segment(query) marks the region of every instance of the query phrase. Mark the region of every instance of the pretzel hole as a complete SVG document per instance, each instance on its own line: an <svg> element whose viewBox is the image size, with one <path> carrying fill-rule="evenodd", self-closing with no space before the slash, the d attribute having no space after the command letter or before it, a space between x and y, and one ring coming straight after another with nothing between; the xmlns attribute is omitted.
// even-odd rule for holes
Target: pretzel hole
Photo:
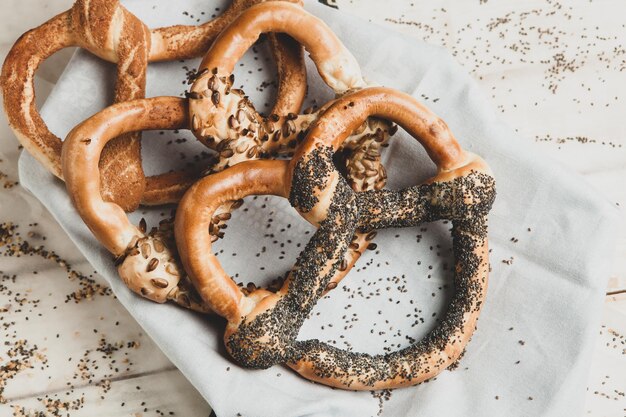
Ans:
<svg viewBox="0 0 626 417"><path fill-rule="evenodd" d="M453 274L454 270L454 258L452 252L451 221L438 221L408 228L379 230L374 240L377 245L376 249L366 251L336 289L321 299L300 331L298 340L319 339L339 348L374 354L387 353L406 347L425 337L427 333L436 328L445 315L454 292Z"/></svg>
<svg viewBox="0 0 626 417"><path fill-rule="evenodd" d="M142 157L144 169L146 175L156 175L168 172L177 171L187 171L200 174L212 166L217 159L217 153L201 144L193 135L189 130L159 130L157 131L144 131L142 134Z"/></svg>
<svg viewBox="0 0 626 417"><path fill-rule="evenodd" d="M232 212L232 217L226 222L227 228L223 236L212 244L212 249L225 270L240 287L252 290L259 287L274 291L280 288L284 279L295 263L299 254L315 231L314 227L308 223L292 208L287 200L279 197L261 195L245 197L242 206Z"/></svg>
<svg viewBox="0 0 626 417"><path fill-rule="evenodd" d="M375 249L366 251L336 289L320 300L301 330L298 339L303 340L317 338L337 347L375 354L391 352L406 347L423 338L432 330L436 328L447 312L454 293L454 257L452 251L451 222L444 220L424 224L415 227L378 230L373 242L377 245ZM399 127L382 152L381 160L387 171L387 189L400 189L420 184L437 174L436 167L420 143L403 129ZM339 150L333 158L336 167L345 175L345 163L348 152Z"/></svg>
<svg viewBox="0 0 626 417"><path fill-rule="evenodd" d="M262 34L254 45L245 53L243 57L237 65L234 72L235 78L235 87L243 89L250 98L257 111L263 115L268 116L276 100L278 89L278 81L277 68L270 50L266 34ZM262 81L255 85L249 78L255 71L262 75Z"/></svg>
<svg viewBox="0 0 626 417"><path fill-rule="evenodd" d="M418 140L405 131L402 127L398 126L397 132L391 137L388 143L388 147L382 152L382 160L388 175L387 188L396 190L420 184L437 174L437 167Z"/></svg>

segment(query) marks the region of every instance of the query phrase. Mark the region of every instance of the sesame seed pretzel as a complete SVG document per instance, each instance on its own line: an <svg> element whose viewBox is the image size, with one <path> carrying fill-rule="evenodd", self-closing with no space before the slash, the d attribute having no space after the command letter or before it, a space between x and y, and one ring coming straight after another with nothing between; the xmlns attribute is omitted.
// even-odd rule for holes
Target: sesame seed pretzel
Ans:
<svg viewBox="0 0 626 417"><path fill-rule="evenodd" d="M412 97L388 88L368 88L345 96L333 102L314 125L290 162L278 161L245 162L202 180L190 188L181 201L176 215L175 234L182 263L203 300L228 321L224 337L227 350L236 361L245 367L266 368L279 363L286 363L305 378L339 388L357 390L387 389L417 384L436 375L459 358L473 333L487 288L488 269L487 215L495 197L495 185L490 169L481 158L462 149L444 122ZM444 320L422 340L402 350L384 355L372 355L345 351L315 340L299 342L296 337L304 321L341 266L354 232L391 227L406 227L441 219L451 220L455 263L455 294ZM269 194L287 197L300 214L319 228L299 257L281 289L276 294L259 289L247 295L242 293L223 270L211 248L211 239L205 230L216 209L222 204L252 194ZM399 124L422 144L438 169L438 173L422 184L400 190L374 190L356 193L349 187L334 165L332 157L346 138L369 116L385 118Z"/></svg>
<svg viewBox="0 0 626 417"><path fill-rule="evenodd" d="M60 138L51 133L35 107L34 75L40 64L57 51L72 46L79 46L104 59L117 64L117 78L114 101L118 102L140 98L145 95L146 69L148 62L192 58L204 53L217 34L244 9L263 0L234 0L228 9L218 18L199 26L186 26L180 25L150 30L116 0L77 0L71 8L21 36L7 55L0 78L4 99L4 108L10 125L23 146L46 168L57 177L63 179L60 159L62 143ZM103 195L107 200L114 201L128 211L133 211L140 204L159 204L177 201L196 176L181 171L145 178L141 164L141 146L139 132L118 138L107 146L100 161ZM301 48L290 38L270 36L271 48L277 63L280 82L275 112L285 114L299 109L305 96L306 76Z"/></svg>

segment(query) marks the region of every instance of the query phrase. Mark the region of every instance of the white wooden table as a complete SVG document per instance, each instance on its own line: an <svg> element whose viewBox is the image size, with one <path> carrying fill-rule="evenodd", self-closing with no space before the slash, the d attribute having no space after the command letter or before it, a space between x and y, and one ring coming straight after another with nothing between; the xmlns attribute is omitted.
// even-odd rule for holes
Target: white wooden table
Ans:
<svg viewBox="0 0 626 417"><path fill-rule="evenodd" d="M0 318L0 415L143 416L209 416L210 407L136 324L42 206L17 183L18 144L3 118L0 127ZM622 0L543 0L507 1L487 0L455 1L397 0L382 2L375 0L339 0L327 2L355 15L449 49L490 95L495 108L536 150L579 172L617 205L626 206L626 129L623 122L626 112L626 3ZM611 417L626 416L626 293L607 296L588 383L586 415ZM72 0L3 0L0 18L0 55L3 59L17 36L71 6ZM38 101L45 99L72 53L66 50L44 64L37 77ZM626 232L621 230L613 272L608 279L607 293L626 289Z"/></svg>

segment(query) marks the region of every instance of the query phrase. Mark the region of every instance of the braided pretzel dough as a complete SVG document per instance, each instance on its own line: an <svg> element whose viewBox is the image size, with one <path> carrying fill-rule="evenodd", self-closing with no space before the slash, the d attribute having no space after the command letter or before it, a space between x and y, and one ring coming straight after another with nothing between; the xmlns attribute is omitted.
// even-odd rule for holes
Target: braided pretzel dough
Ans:
<svg viewBox="0 0 626 417"><path fill-rule="evenodd" d="M332 104L312 128L288 166L282 161L245 162L202 180L192 186L182 199L177 212L175 227L176 239L183 264L204 301L228 321L224 338L227 349L236 361L246 367L263 368L285 362L304 377L333 387L361 390L384 389L412 385L434 376L458 359L473 332L486 290L488 273L487 214L495 196L494 182L489 168L482 159L461 149L444 122L410 96L387 88L371 88L347 95ZM344 351L315 340L296 343L297 334L305 319L342 264L355 229L411 226L439 219L452 219L456 269L455 274L456 294L443 322L422 341L398 352L375 356ZM211 239L206 233L207 224L220 204L252 194L271 194L286 197L307 220L320 227L301 254L283 286L276 294L260 291L247 295L241 293L225 273L211 250ZM390 119L398 123L419 140L438 167L438 174L421 185L398 191L380 190L354 193L335 169L331 157L349 134L371 115Z"/></svg>
<svg viewBox="0 0 626 417"><path fill-rule="evenodd" d="M262 0L235 0L222 16L200 26L175 26L151 31L116 0L77 0L71 9L58 15L39 27L24 34L11 49L4 63L0 80L3 90L5 111L10 125L23 146L45 167L57 177L62 178L61 161L61 139L50 132L35 107L34 74L41 63L50 56L61 49L72 46L79 46L106 60L117 63L117 79L114 102L142 98L145 94L145 72L148 61L172 60L190 58L201 55L219 32L244 9ZM145 182L141 162L139 133L114 140L107 146L100 161L104 197L119 204L127 211L134 210L142 198L145 204L158 204L176 201L194 178L186 173L170 173L150 178ZM278 39L272 35L270 39L280 78L278 99L274 111L283 114L300 109L305 93L306 79L301 48L285 36Z"/></svg>
<svg viewBox="0 0 626 417"><path fill-rule="evenodd" d="M117 63L117 81L114 98L116 102L143 97L145 93L145 69L148 59L149 34L147 28L124 8L113 2L101 0L78 0L71 9L53 18L38 28L24 34L16 43L6 58L1 79L3 90L5 109L10 125L26 150L34 156L49 170L57 176L61 176L60 158L61 140L49 131L36 109L33 80L34 74L41 62L58 50L71 46L80 46L105 59ZM135 208L144 191L145 183L140 161L140 136L135 134L114 141L104 153L101 166L104 186L103 193L106 198L115 200L131 211ZM101 19L89 19L92 12Z"/></svg>

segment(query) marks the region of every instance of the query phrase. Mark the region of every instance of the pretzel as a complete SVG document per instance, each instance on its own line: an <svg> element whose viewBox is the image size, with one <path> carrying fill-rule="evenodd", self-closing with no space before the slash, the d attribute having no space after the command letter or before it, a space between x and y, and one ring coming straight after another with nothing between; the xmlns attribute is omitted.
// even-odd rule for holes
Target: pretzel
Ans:
<svg viewBox="0 0 626 417"><path fill-rule="evenodd" d="M201 142L220 153L220 161L212 167L214 173L242 161L280 155L292 156L295 148L305 136L307 130L324 111L324 107L315 112L307 111L300 115L291 113L284 116L272 113L268 118L260 115L242 90L233 88L234 78L233 71L237 62L263 33L274 32L286 33L302 44L309 53L321 76L338 96L369 85L363 78L357 61L325 23L302 8L289 3L271 1L249 7L218 36L200 64L197 77L188 94L190 101L190 116L192 131ZM360 125L342 145L346 175L352 187L356 190L380 189L385 185L387 175L380 159L380 152L396 128L388 123L370 117ZM351 250L345 266L352 265L366 248L367 233L357 233L354 238L358 250ZM218 208L215 213L217 220L222 216L230 217L230 212L225 208ZM333 279L335 285L344 274L340 274Z"/></svg>
<svg viewBox="0 0 626 417"><path fill-rule="evenodd" d="M443 121L410 96L387 88L369 88L344 96L333 103L314 125L290 162L278 161L244 162L222 172L203 179L189 189L178 207L175 224L175 234L182 262L200 296L212 309L228 321L224 337L226 347L233 358L244 367L263 368L285 362L305 378L334 387L356 390L386 389L416 384L437 374L459 358L474 330L487 287L488 269L487 215L495 197L495 185L490 169L481 158L462 149ZM455 276L456 293L444 320L421 341L400 351L384 355L371 355L348 352L314 340L297 342L296 337L302 324L341 266L355 230L413 226L441 219L452 220L453 249L456 261ZM206 230L216 209L221 205L251 194L269 194L287 197L300 214L319 228L298 259L281 289L276 294L258 290L246 295L242 293L223 270L211 248L211 240ZM422 144L438 169L437 175L422 184L398 191L376 190L354 193L333 165L332 156L351 132L370 116L382 117L398 123Z"/></svg>
<svg viewBox="0 0 626 417"><path fill-rule="evenodd" d="M262 0L235 0L221 16L200 26L175 26L150 30L116 0L77 0L73 7L23 35L9 52L3 66L0 81L3 91L5 111L10 125L23 146L50 172L62 179L61 161L61 139L50 132L35 106L34 75L40 64L55 52L70 46L79 46L108 61L117 63L117 79L114 101L119 102L143 97L145 93L145 72L148 61L178 60L200 56L208 47L218 33L244 9ZM134 134L117 139L107 146L100 161L104 198L115 201L128 211L134 210L142 199L144 204L159 204L177 201L186 187L193 181L194 176L187 173L169 173L145 179L141 165L140 135ZM271 47L277 63L280 82L278 97L274 111L283 114L300 109L305 94L306 78L301 49L291 39L270 37Z"/></svg>
<svg viewBox="0 0 626 417"><path fill-rule="evenodd" d="M293 155L293 150L304 137L306 129L318 118L323 108L316 112L305 111L306 115L270 113L269 117L260 116L243 91L232 87L234 81L233 70L237 62L263 33L274 32L286 33L302 44L309 53L321 76L337 95L367 86L357 61L325 23L302 8L289 3L277 1L269 1L251 7L245 11L218 36L200 64L197 77L188 94L190 98L190 116L194 135L207 146L220 152L222 159L215 169L219 170L242 161L269 155ZM351 157L346 167L353 187L360 190L384 186L386 174L380 162L380 149L395 130L387 123L369 118L351 136L343 147L350 152Z"/></svg>
<svg viewBox="0 0 626 417"><path fill-rule="evenodd" d="M210 308L198 297L179 264L170 222L165 221L147 233L145 221L138 226L131 224L124 210L114 202L107 202L100 196L101 178L97 175L100 156L107 143L117 135L146 130L169 130L189 128L188 100L174 97L159 97L118 103L103 110L75 127L65 140L62 152L62 167L68 193L79 214L94 235L114 257L121 278L132 291L153 301L161 303L170 300L188 308L203 312L210 312ZM224 222L230 218L230 211L241 205L242 201L238 200L221 206L221 212L214 215L209 230L212 241L216 240L223 235ZM358 249L350 252L341 268L342 272L334 277L335 282L339 281L360 255ZM364 235L354 239L358 247L373 236Z"/></svg>
<svg viewBox="0 0 626 417"><path fill-rule="evenodd" d="M128 261L119 265L120 274L125 281L133 279L127 275L132 261L147 256L149 260L143 266L143 271L148 271L145 283L152 284L132 289L158 302L163 302L168 298L169 292L177 286L181 272L172 260L175 254L166 247L160 236L145 237L145 227L138 228L130 223L124 210L114 202L104 200L101 195L101 178L98 174L98 162L105 147L112 139L123 133L154 129L175 129L187 127L187 108L185 99L170 97L161 97L119 103L103 110L77 126L68 134L62 150L61 159L66 188L73 203L91 231L110 252L117 256L133 251L142 256L130 256Z"/></svg>
<svg viewBox="0 0 626 417"><path fill-rule="evenodd" d="M328 197L328 211L319 215L308 216L307 220L319 226L282 286L276 293L261 289L243 292L226 273L211 250L211 237L207 232L217 209L250 195L274 195L287 198L291 187L287 160L256 160L242 162L225 170L206 177L194 184L183 197L177 210L175 225L176 241L183 266L203 301L216 313L228 320L224 338L228 351L239 363L251 368L265 368L292 357L292 346L300 326L315 303L325 292L333 287L330 283L339 275L344 275L347 271L343 258L354 235L358 212L355 195L346 182L342 181L333 195ZM280 322L271 327L268 322L278 317Z"/></svg>
<svg viewBox="0 0 626 417"><path fill-rule="evenodd" d="M291 193L296 209L308 213L327 210L325 195L331 191L339 176L333 167L330 157L347 135L370 114L397 122L422 144L438 169L437 175L420 185L398 191L384 190L359 193L357 199L361 212L359 226L376 229L390 227L406 227L443 219L452 220L453 249L456 262L454 278L456 292L444 319L422 340L402 350L384 355L371 355L345 351L315 340L298 343L296 348L300 354L297 361L289 365L307 379L335 387L360 390L387 389L417 384L434 376L458 360L473 333L486 292L489 270L487 228L487 216L495 197L495 183L490 169L480 157L462 150L446 123L410 96L382 87L359 92L337 101L325 113L322 121L314 127L290 164L290 171L294 178Z"/></svg>

